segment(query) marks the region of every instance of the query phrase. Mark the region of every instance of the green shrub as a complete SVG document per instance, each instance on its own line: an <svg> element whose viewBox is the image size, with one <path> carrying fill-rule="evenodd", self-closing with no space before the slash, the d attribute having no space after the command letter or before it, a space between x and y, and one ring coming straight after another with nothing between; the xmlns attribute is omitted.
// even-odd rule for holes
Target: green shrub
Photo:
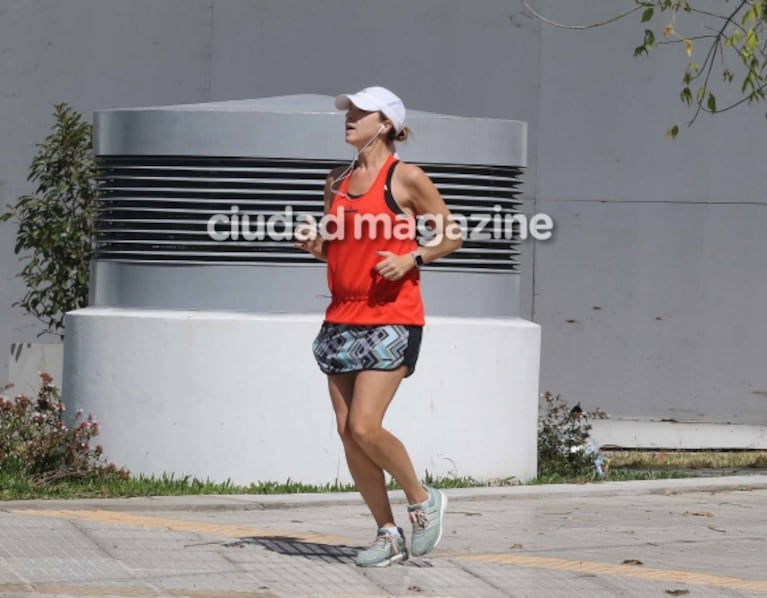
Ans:
<svg viewBox="0 0 767 598"><path fill-rule="evenodd" d="M102 456L103 450L102 446L91 447L90 442L99 432L97 421L90 415L82 421L82 409L75 414L71 426L67 425L64 416L65 407L49 374L40 373L40 390L34 399L21 395L10 398L0 395L0 472L7 477L22 478L37 483L45 483L74 478L127 478L129 473L106 461Z"/></svg>
<svg viewBox="0 0 767 598"><path fill-rule="evenodd" d="M547 391L542 396L545 402L544 409L538 420L538 476L584 477L595 474L595 450L590 444L591 419L602 419L608 417L605 412L598 409L590 413L584 412L578 404L571 408L562 398Z"/></svg>
<svg viewBox="0 0 767 598"><path fill-rule="evenodd" d="M25 264L19 275L25 282L27 289L25 296L16 303L42 322L46 328L41 334L62 332L65 312L88 305L89 265L92 254L92 244L96 207L95 165L92 150L92 128L76 111L64 104L55 105L56 122L51 134L38 146L38 151L31 164L28 180L36 184L35 193L21 197L6 213L0 214L0 222L14 218L18 223L15 252Z"/></svg>

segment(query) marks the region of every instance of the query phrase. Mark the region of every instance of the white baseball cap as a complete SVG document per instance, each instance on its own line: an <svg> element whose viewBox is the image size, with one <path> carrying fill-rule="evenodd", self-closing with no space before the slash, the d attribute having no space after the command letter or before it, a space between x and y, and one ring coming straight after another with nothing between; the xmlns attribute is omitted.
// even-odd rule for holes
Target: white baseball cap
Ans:
<svg viewBox="0 0 767 598"><path fill-rule="evenodd" d="M404 127L406 112L403 102L398 96L386 88L378 86L371 86L356 93L338 95L335 99L335 108L346 111L352 104L364 111L380 111L392 121L396 133L401 132Z"/></svg>

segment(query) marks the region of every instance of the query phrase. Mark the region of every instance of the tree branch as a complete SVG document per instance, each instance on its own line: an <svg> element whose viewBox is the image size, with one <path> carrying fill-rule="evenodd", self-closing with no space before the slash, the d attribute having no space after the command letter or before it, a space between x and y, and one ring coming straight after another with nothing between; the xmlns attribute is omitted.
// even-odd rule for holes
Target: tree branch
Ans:
<svg viewBox="0 0 767 598"><path fill-rule="evenodd" d="M643 4L638 5L632 9L602 22L585 25L567 25L550 20L540 14L533 9L526 0L523 0L524 7L537 18L545 23L562 29L573 30L585 30L599 27L613 23L638 11L647 7Z"/></svg>
<svg viewBox="0 0 767 598"><path fill-rule="evenodd" d="M736 102L726 107L721 109L717 109L714 113L718 114L724 112L728 111L737 107L746 102L751 100L752 95L761 91L767 90L767 83L765 83L756 90L747 96L742 98ZM711 112L711 111L706 110L707 112Z"/></svg>
<svg viewBox="0 0 767 598"><path fill-rule="evenodd" d="M749 0L741 0L740 4L732 11L725 21L715 38L707 53L706 58L702 66L701 71L706 70L706 73L703 84L704 89L708 90L708 85L714 64L714 58L716 51L721 45L721 38L723 37L728 26L742 9L747 4ZM697 106L694 114L687 126L691 126L695 121L703 109L703 103L705 99L705 93L703 98L696 97L696 102Z"/></svg>
<svg viewBox="0 0 767 598"><path fill-rule="evenodd" d="M717 35L701 35L678 39L656 41L655 43L658 45L662 45L679 44L689 40L693 41L691 40L713 39L717 37Z"/></svg>

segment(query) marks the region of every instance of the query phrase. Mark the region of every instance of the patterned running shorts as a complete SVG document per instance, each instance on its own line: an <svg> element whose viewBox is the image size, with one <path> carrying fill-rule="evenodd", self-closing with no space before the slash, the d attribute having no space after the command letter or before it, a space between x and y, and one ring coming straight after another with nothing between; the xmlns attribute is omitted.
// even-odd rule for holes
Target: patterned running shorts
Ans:
<svg viewBox="0 0 767 598"><path fill-rule="evenodd" d="M377 370L392 371L404 365L408 367L406 378L414 372L420 348L422 333L422 326L396 325L368 326L337 324L325 322L313 343L313 353L322 372L328 375L356 372L364 370Z"/></svg>

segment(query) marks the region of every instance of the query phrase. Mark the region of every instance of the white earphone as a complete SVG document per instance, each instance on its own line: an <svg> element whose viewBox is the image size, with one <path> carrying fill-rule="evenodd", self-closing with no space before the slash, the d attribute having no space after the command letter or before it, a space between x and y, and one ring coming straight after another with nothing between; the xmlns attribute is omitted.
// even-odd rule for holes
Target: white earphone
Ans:
<svg viewBox="0 0 767 598"><path fill-rule="evenodd" d="M386 124L382 123L374 136L359 150L355 152L355 156L352 160L350 164L339 177L335 179L331 186L331 190L333 193L337 193L341 182L346 178L350 176L353 170L357 158L369 145L373 143L376 139L386 128Z"/></svg>

